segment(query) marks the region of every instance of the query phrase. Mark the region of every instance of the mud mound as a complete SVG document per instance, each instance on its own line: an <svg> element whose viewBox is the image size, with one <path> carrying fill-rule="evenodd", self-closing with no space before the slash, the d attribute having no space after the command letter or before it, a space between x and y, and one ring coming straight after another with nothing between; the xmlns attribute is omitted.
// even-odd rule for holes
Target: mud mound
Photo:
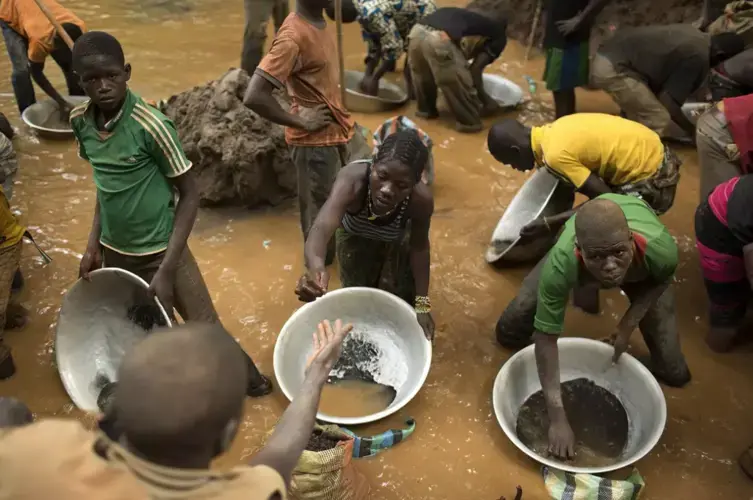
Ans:
<svg viewBox="0 0 753 500"><path fill-rule="evenodd" d="M592 51L606 38L610 38L613 31L621 27L658 24L687 23L693 22L700 17L702 2L698 0L612 0L599 15L592 36ZM501 0L507 4L506 9L509 13L508 36L524 43L527 42L537 4L540 0ZM536 38L536 46L540 46L543 39L544 18L542 17Z"/></svg>
<svg viewBox="0 0 753 500"><path fill-rule="evenodd" d="M242 70L232 69L218 80L182 93L169 99L164 111L174 122L188 158L192 160L203 206L230 205L252 207L264 204L275 205L296 194L296 175L284 137L283 128L262 118L243 105L242 99L250 80L249 76Z"/></svg>

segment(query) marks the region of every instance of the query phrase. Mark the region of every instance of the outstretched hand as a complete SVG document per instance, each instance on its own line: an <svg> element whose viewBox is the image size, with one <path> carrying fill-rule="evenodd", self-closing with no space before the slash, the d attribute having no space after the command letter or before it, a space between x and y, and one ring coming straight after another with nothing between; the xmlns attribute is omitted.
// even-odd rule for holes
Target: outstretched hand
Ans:
<svg viewBox="0 0 753 500"><path fill-rule="evenodd" d="M342 344L346 336L353 328L352 324L343 325L341 320L337 319L333 325L327 320L321 321L313 335L313 351L307 360L306 367L307 372L313 367L321 368L324 373L328 374L340 356L342 349Z"/></svg>
<svg viewBox="0 0 753 500"><path fill-rule="evenodd" d="M570 35L579 29L583 21L582 17L579 14L569 19L560 21L556 23L558 29L562 35L566 36Z"/></svg>

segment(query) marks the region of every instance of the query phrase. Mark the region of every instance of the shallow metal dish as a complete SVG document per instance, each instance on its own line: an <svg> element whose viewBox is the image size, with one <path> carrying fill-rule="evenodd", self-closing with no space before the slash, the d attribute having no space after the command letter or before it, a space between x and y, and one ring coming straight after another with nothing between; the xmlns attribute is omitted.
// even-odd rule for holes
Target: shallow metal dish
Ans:
<svg viewBox="0 0 753 500"><path fill-rule="evenodd" d="M25 109L21 117L25 124L35 131L35 133L41 137L53 139L64 139L72 137L73 132L68 123L63 124L53 118L54 114L59 112L59 108L56 102L50 98L36 103ZM79 105L89 100L87 96L63 96L67 101L75 106ZM51 120L62 126L53 128L49 126Z"/></svg>
<svg viewBox="0 0 753 500"><path fill-rule="evenodd" d="M529 262L540 259L554 244L557 235L521 242L520 230L526 225L536 219L554 215L570 209L574 200L574 192L572 188L552 175L545 169L536 169L516 194L503 214L494 231L488 248L485 255L486 261L493 264L502 262L515 263Z"/></svg>
<svg viewBox="0 0 753 500"><path fill-rule="evenodd" d="M602 467L578 467L540 456L523 444L517 436L516 427L519 409L530 396L541 389L537 369L533 345L527 347L512 356L502 367L495 380L492 397L495 414L500 425L507 436L519 449L535 460L551 467L575 473L599 474L619 469L635 463L649 453L659 441L666 424L666 402L661 388L649 370L629 354L623 354L616 365L612 365L613 348L603 342L581 338L562 338L558 341L561 382L565 382L576 378L585 377L614 394L625 408L628 418L628 441L616 464Z"/></svg>
<svg viewBox="0 0 753 500"><path fill-rule="evenodd" d="M113 382L117 380L117 370L125 353L136 343L147 335L146 331L128 321L128 311L135 304L155 304L164 324L171 326L170 320L159 302L149 300L147 294L148 284L139 277L125 270L116 268L106 268L93 271L90 275L90 281L78 280L65 294L58 319L55 341L56 360L59 373L66 391L78 408L87 411L98 411L97 400L100 388L96 382L98 373Z"/></svg>
<svg viewBox="0 0 753 500"><path fill-rule="evenodd" d="M274 351L274 372L281 390L290 401L297 395L303 382L305 362L312 349L312 334L320 321L327 319L333 321L339 318L354 325L354 331L368 332L376 329L389 332L390 337L400 349L408 368L406 380L401 387L396 387L396 397L389 407L379 412L361 417L338 417L319 412L317 418L324 421L344 425L356 425L377 421L396 412L409 403L418 392L425 381L431 365L432 348L417 321L415 312L405 301L387 292L375 288L353 287L333 291L297 310L284 325L277 339Z"/></svg>
<svg viewBox="0 0 753 500"><path fill-rule="evenodd" d="M363 72L351 70L345 70L344 75L344 82L346 91L345 100L346 108L351 111L367 113L376 113L394 110L404 105L408 100L408 95L405 89L398 85L388 81L382 77L379 83L379 89L377 97L362 93L359 89L359 85L364 76Z"/></svg>
<svg viewBox="0 0 753 500"><path fill-rule="evenodd" d="M484 88L485 92L501 106L504 108L511 108L515 107L521 103L524 97L523 90L516 84L510 80L499 75L486 73L482 75Z"/></svg>
<svg viewBox="0 0 753 500"><path fill-rule="evenodd" d="M713 103L705 102L686 102L681 108L686 117L689 121L695 125L702 114L709 110L713 105Z"/></svg>

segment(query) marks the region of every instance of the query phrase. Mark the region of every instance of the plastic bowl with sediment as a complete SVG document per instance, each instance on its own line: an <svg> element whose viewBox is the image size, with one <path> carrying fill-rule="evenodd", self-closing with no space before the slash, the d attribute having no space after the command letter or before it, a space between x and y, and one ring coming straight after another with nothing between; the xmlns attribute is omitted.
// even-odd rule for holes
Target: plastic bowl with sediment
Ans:
<svg viewBox="0 0 753 500"><path fill-rule="evenodd" d="M609 345L595 340L582 338L562 338L558 341L561 382L584 377L614 394L623 406L628 416L628 439L622 453L613 464L597 467L580 467L539 455L524 445L517 436L516 427L518 412L526 400L541 388L538 375L533 345L524 348L506 361L495 379L492 397L494 412L503 431L516 447L538 462L560 470L576 473L599 474L619 469L635 463L651 451L658 442L664 430L666 421L666 403L661 387L648 369L630 354L624 353L616 365L612 363L613 348Z"/></svg>
<svg viewBox="0 0 753 500"><path fill-rule="evenodd" d="M396 397L389 406L381 411L359 417L341 417L319 412L317 418L323 421L344 425L355 425L373 422L389 416L407 405L423 386L431 366L432 348L417 320L413 308L397 296L375 288L353 287L332 291L313 302L303 306L288 319L278 336L274 351L274 371L280 388L288 399L292 400L302 386L306 360L312 349L312 334L320 321L341 319L354 325L354 331L367 338L382 351L376 360L371 360L366 367L377 383L393 387L396 391Z"/></svg>

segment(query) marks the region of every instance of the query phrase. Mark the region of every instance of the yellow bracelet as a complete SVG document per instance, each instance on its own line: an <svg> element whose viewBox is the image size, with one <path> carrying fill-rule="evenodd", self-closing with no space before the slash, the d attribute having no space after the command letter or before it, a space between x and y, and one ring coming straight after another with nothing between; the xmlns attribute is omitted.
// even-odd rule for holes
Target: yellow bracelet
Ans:
<svg viewBox="0 0 753 500"><path fill-rule="evenodd" d="M414 302L414 308L417 314L427 314L431 312L431 302L428 296L416 296Z"/></svg>

